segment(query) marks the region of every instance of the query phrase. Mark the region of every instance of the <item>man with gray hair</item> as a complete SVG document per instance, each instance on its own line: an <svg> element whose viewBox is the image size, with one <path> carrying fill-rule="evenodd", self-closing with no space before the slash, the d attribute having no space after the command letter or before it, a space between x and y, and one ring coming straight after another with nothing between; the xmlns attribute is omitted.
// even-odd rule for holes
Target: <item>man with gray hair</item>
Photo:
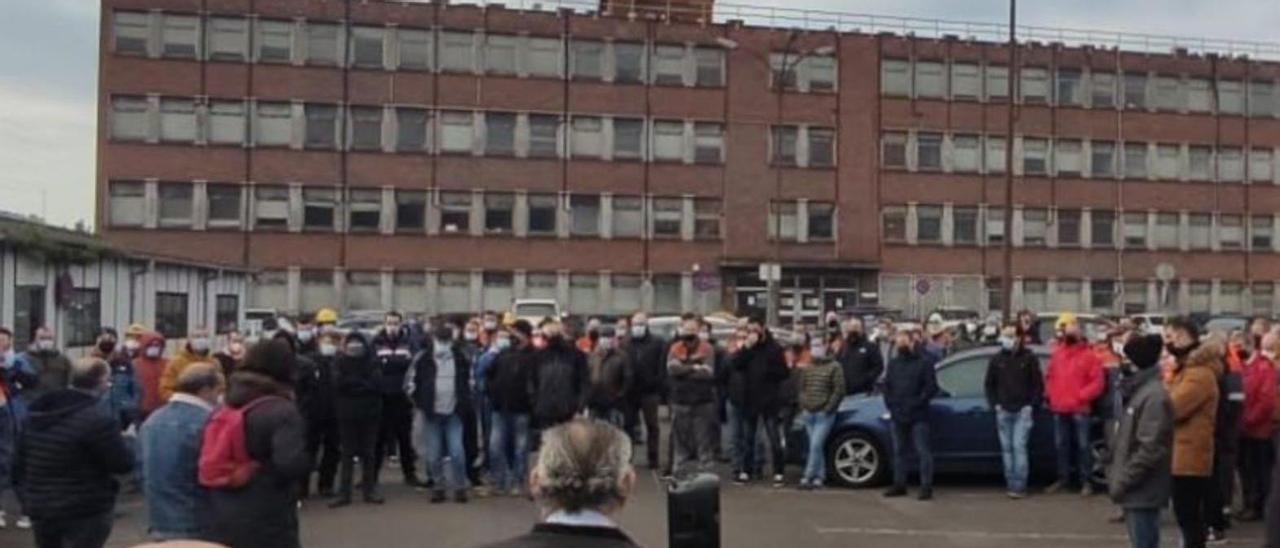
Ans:
<svg viewBox="0 0 1280 548"><path fill-rule="evenodd" d="M149 517L149 535L156 540L185 539L201 539L206 532L205 518L209 514L207 491L197 483L197 467L203 428L217 401L222 383L219 367L210 362L198 362L187 365L177 376L174 383L174 392L166 404L151 414L140 428L140 448L143 458L144 491Z"/></svg>
<svg viewBox="0 0 1280 548"><path fill-rule="evenodd" d="M620 528L615 520L635 487L636 475L631 463L631 444L629 438L618 428L600 420L577 418L544 431L537 461L529 479L531 492L539 504L544 519L528 534L491 545L490 548L621 548L638 546Z"/></svg>

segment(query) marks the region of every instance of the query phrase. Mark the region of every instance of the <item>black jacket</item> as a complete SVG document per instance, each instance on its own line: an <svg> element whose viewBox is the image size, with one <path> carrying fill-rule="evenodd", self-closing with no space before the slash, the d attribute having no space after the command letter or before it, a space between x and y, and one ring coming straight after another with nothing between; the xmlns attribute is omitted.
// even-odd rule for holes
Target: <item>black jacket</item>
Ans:
<svg viewBox="0 0 1280 548"><path fill-rule="evenodd" d="M354 331L345 338L343 346L335 361L335 408L339 417L363 417L377 419L381 411L381 370L373 360L371 346L364 335ZM365 355L357 358L346 355L345 350L346 343L356 341L364 345L366 350Z"/></svg>
<svg viewBox="0 0 1280 548"><path fill-rule="evenodd" d="M308 422L322 422L335 418L336 393L335 388L335 366L336 356L324 356L316 352L314 353L300 354L297 361L298 373L295 385L295 390L299 409Z"/></svg>
<svg viewBox="0 0 1280 548"><path fill-rule="evenodd" d="M504 541L487 545L483 548L628 548L639 547L627 535L620 530L612 528L541 523L534 526L533 531L527 534Z"/></svg>
<svg viewBox="0 0 1280 548"><path fill-rule="evenodd" d="M667 376L666 357L667 343L660 338L648 333L642 338L627 338L623 348L628 355L629 364L634 368L632 390L632 397L659 394L665 394L667 386Z"/></svg>
<svg viewBox="0 0 1280 548"><path fill-rule="evenodd" d="M237 409L261 397L281 395L281 399L260 404L245 416L245 442L249 456L261 466L244 486L237 489L211 489L211 540L235 548L293 548L299 546L296 504L297 482L309 472L311 464L304 442L305 427L300 413L289 397L291 389L259 373L241 370L231 376L225 404Z"/></svg>
<svg viewBox="0 0 1280 548"><path fill-rule="evenodd" d="M845 381L845 393L849 395L871 392L885 369L883 357L877 345L865 338L859 337L858 339L846 338L845 343L835 358L840 364Z"/></svg>
<svg viewBox="0 0 1280 548"><path fill-rule="evenodd" d="M536 353L530 346L508 348L500 353L486 371L486 385L489 401L495 411L508 413L527 414L532 411L532 401L529 389L530 379Z"/></svg>
<svg viewBox="0 0 1280 548"><path fill-rule="evenodd" d="M388 335L384 329L379 331L373 339L372 343L374 360L382 373L380 383L382 395L392 395L403 394L404 381L411 363L414 356L407 330L402 327L394 337Z"/></svg>
<svg viewBox="0 0 1280 548"><path fill-rule="evenodd" d="M1230 367L1223 363L1222 368L1223 373L1218 376L1218 388L1219 392L1218 407L1215 417L1215 453L1222 455L1235 455L1238 451L1244 400L1244 393L1242 376L1238 371L1230 371Z"/></svg>
<svg viewBox="0 0 1280 548"><path fill-rule="evenodd" d="M113 510L119 486L113 475L131 472L135 456L125 444L116 420L98 401L96 395L65 388L46 393L31 404L28 425L21 436L14 467L14 478L25 494L25 511L34 519L68 519L103 514Z"/></svg>
<svg viewBox="0 0 1280 548"><path fill-rule="evenodd" d="M726 355L717 372L717 376L719 383L719 388L729 403L738 408L742 408L746 400L746 390L747 378L746 371L735 368L736 359L741 350Z"/></svg>
<svg viewBox="0 0 1280 548"><path fill-rule="evenodd" d="M434 344L427 344L414 358L409 375L412 388L412 399L416 408L428 414L434 414L436 390L435 383L438 370L437 362L434 356ZM455 343L451 347L455 370L454 387L456 405L453 413L466 417L471 408L471 384L470 380L471 364L463 350Z"/></svg>
<svg viewBox="0 0 1280 548"><path fill-rule="evenodd" d="M671 403L679 405L695 405L714 402L716 398L716 373L715 350L709 343L695 342L693 349L689 350L685 346L679 354L685 357L680 359L676 348L685 344L677 339L668 355L668 369ZM704 355L696 354L703 343L706 351ZM710 370L694 367L698 365L705 365Z"/></svg>
<svg viewBox="0 0 1280 548"><path fill-rule="evenodd" d="M633 369L628 362L628 354L620 349L612 348L606 351L597 348L588 358L588 363L591 374L591 386L588 404L594 408L620 409L629 392L632 381Z"/></svg>
<svg viewBox="0 0 1280 548"><path fill-rule="evenodd" d="M778 345L771 335L766 335L764 339L750 348L742 348L732 359L731 368L743 374L744 387L742 407L750 412L776 413L779 409L781 384L789 378L790 372L786 364L785 355L782 347Z"/></svg>
<svg viewBox="0 0 1280 548"><path fill-rule="evenodd" d="M1023 346L1011 351L1002 350L993 355L989 362L984 382L986 398L992 409L998 405L1003 411L1016 412L1026 406L1035 406L1041 404L1044 393L1044 380L1039 360L1032 351Z"/></svg>
<svg viewBox="0 0 1280 548"><path fill-rule="evenodd" d="M534 358L534 364L530 376L530 389L533 405L533 417L538 424L545 425L555 424L570 419L576 413L584 408L590 387L590 375L585 355L565 339L560 338L537 352Z"/></svg>
<svg viewBox="0 0 1280 548"><path fill-rule="evenodd" d="M889 364L885 377L885 403L894 422L911 423L928 420L930 402L939 392L934 365L935 359L918 349L908 353L899 352Z"/></svg>

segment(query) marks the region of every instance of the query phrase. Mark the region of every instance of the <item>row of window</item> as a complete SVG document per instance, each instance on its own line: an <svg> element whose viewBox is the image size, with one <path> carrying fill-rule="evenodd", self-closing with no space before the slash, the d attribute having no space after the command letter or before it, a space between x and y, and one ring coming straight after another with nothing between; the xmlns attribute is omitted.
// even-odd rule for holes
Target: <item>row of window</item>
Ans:
<svg viewBox="0 0 1280 548"><path fill-rule="evenodd" d="M498 235L596 238L719 239L721 235L721 201L703 198L554 193L353 188L311 185L247 185L216 183L110 181L108 218L112 227L195 229L242 229L270 231L485 235ZM830 238L833 210L830 204L808 204L817 220L809 223L810 234ZM798 239L793 208L790 229L783 238Z"/></svg>
<svg viewBox="0 0 1280 548"><path fill-rule="evenodd" d="M1035 247L1152 250L1280 252L1280 225L1273 214L1256 215L1220 214L1193 212L1088 210L1057 208L1014 207L1012 223L1012 245L1020 247ZM904 206L887 206L881 209L884 241L917 245L971 246L976 245L1002 245L1005 240L1005 209L999 206L970 206L926 204L912 204Z"/></svg>
<svg viewBox="0 0 1280 548"><path fill-rule="evenodd" d="M1219 146L1191 143L1140 142L1016 136L1014 142L1014 171L1017 175L1178 181L1229 182L1277 182L1277 151L1270 147ZM983 135L975 133L946 133L926 131L889 131L882 134L881 165L886 168L925 172L974 173L1004 173L1006 168L1006 143L1004 135Z"/></svg>
<svg viewBox="0 0 1280 548"><path fill-rule="evenodd" d="M1019 68L1015 93L1020 103L1028 105L1050 105L1104 109L1206 113L1268 117L1280 116L1280 93L1273 78L1221 79L1135 70L1112 71L1074 67L1057 67L1032 66ZM933 60L910 60L886 58L881 60L881 94L887 96L995 102L1007 101L1009 92L1009 67L998 64Z"/></svg>

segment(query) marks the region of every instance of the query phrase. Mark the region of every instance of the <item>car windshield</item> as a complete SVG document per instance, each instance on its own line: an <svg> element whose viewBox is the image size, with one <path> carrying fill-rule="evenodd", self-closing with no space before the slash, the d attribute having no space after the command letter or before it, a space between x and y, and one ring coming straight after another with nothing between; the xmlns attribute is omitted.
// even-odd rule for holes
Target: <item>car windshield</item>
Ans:
<svg viewBox="0 0 1280 548"><path fill-rule="evenodd" d="M548 303L520 303L515 308L515 314L519 317L534 317L539 318L552 317L556 315L556 308L554 304Z"/></svg>

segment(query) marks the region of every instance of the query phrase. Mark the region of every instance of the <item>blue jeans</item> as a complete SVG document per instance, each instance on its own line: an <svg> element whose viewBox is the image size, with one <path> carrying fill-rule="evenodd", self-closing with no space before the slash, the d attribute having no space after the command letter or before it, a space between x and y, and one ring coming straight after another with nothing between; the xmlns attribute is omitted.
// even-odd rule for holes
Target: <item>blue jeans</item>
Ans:
<svg viewBox="0 0 1280 548"><path fill-rule="evenodd" d="M529 430L530 418L528 414L507 413L495 410L491 414L491 433L489 443L489 460L491 480L495 488L505 491L524 485L529 449Z"/></svg>
<svg viewBox="0 0 1280 548"><path fill-rule="evenodd" d="M1160 542L1160 508L1132 508L1124 510L1125 521L1131 546L1135 548L1159 548Z"/></svg>
<svg viewBox="0 0 1280 548"><path fill-rule="evenodd" d="M1033 419L1033 411L1031 406L1025 406L1016 412L998 409L996 414L999 438L1002 450L1002 457L1005 480L1009 490L1016 493L1026 493L1029 470L1028 453L1028 439Z"/></svg>
<svg viewBox="0 0 1280 548"><path fill-rule="evenodd" d="M907 450L906 443L910 440L915 450L919 463L918 469L921 489L931 489L933 477L933 458L930 441L930 425L925 421L906 423L893 421L891 431L891 439L893 447L893 473L894 487L905 488L907 483Z"/></svg>
<svg viewBox="0 0 1280 548"><path fill-rule="evenodd" d="M1053 413L1057 463L1058 481L1064 484L1071 483L1072 443L1074 439L1080 485L1085 485L1090 479L1092 468L1092 459L1089 434L1090 418L1086 413L1069 414Z"/></svg>
<svg viewBox="0 0 1280 548"><path fill-rule="evenodd" d="M825 444L834 422L834 413L802 411L801 416L808 438L808 451L803 479L820 485L824 483L825 473Z"/></svg>
<svg viewBox="0 0 1280 548"><path fill-rule="evenodd" d="M425 414L423 421L426 453L424 464L434 480L437 489L463 490L469 486L467 475L467 462L463 438L463 419L456 411L450 415ZM444 460L446 453L449 459L449 467L445 469Z"/></svg>

